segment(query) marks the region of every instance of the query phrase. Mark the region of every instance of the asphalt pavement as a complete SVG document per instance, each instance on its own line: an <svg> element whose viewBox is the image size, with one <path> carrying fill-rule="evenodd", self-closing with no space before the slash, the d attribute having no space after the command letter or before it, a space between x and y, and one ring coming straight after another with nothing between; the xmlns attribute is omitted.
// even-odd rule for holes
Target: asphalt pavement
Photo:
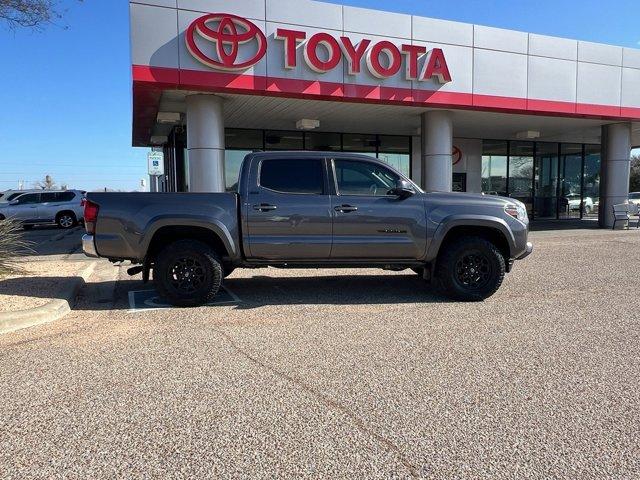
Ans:
<svg viewBox="0 0 640 480"><path fill-rule="evenodd" d="M536 251L517 265L497 294L484 303L453 303L436 295L409 271L393 273L376 270L247 270L234 272L225 285L234 296L229 303L193 309L164 309L156 304L130 304L130 292L149 290L141 281L102 263L95 280L86 286L74 312L58 322L0 337L0 471L5 478L114 477L143 478L504 478L631 479L640 477L640 314L637 307L640 232L574 231L533 232Z"/></svg>
<svg viewBox="0 0 640 480"><path fill-rule="evenodd" d="M23 232L22 236L29 244L28 248L21 252L21 256L26 257L47 257L54 256L65 257L71 255L78 257L81 252L81 238L84 232L84 228L81 225L67 230L61 229L56 226L36 226L31 229Z"/></svg>

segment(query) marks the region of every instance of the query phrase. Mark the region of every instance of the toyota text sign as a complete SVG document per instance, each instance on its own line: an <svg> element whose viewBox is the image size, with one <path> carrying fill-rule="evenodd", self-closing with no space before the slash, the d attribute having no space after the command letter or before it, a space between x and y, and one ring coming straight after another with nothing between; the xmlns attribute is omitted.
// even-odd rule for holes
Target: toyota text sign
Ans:
<svg viewBox="0 0 640 480"><path fill-rule="evenodd" d="M309 36L306 31L278 28L274 36L275 40L283 42L284 50L283 65L285 69L295 69L298 63L297 50L302 49L304 61L308 68L320 74L332 71L344 60L348 75L356 75L366 68L372 76L382 79L403 75L407 80L424 81L436 80L442 84L450 82L452 78L443 51L439 48L428 49L422 46L410 44L397 45L386 40L376 42L365 38L354 44L348 35L337 37L323 31ZM187 29L185 37L187 49L197 61L215 70L240 72L258 63L267 54L267 39L258 26L246 19L235 15L223 13L214 13L197 18Z"/></svg>

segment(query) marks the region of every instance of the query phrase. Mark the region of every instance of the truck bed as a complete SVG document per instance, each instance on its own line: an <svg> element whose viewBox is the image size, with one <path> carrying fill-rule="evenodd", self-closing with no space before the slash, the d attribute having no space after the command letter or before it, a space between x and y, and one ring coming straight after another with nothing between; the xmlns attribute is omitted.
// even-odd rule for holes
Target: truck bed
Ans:
<svg viewBox="0 0 640 480"><path fill-rule="evenodd" d="M235 253L239 254L237 247L239 243L238 206L238 195L234 193L89 193L86 198L99 206L99 214L96 226L95 243L98 255L109 258L136 260L143 260L152 237L162 228L168 228L176 225L178 218L181 225L208 228L228 239Z"/></svg>

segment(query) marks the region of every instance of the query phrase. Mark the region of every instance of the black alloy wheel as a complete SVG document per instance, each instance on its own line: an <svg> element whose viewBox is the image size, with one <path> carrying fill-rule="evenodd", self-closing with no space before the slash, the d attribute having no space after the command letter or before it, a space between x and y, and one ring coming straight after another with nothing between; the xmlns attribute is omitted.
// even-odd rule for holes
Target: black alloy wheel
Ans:
<svg viewBox="0 0 640 480"><path fill-rule="evenodd" d="M197 258L191 257L183 257L176 260L170 268L171 274L170 282L175 289L186 294L192 294L202 287L206 277L203 264Z"/></svg>
<svg viewBox="0 0 640 480"><path fill-rule="evenodd" d="M489 259L482 253L463 255L456 263L455 269L456 279L463 287L470 289L479 289L485 286L491 280L491 267Z"/></svg>
<svg viewBox="0 0 640 480"><path fill-rule="evenodd" d="M493 295L502 284L506 271L506 261L504 256L497 246L487 239L480 237L471 236L455 240L448 244L443 246L436 265L436 278L439 285L445 294L457 300L470 301L481 301Z"/></svg>
<svg viewBox="0 0 640 480"><path fill-rule="evenodd" d="M172 243L162 250L155 258L153 269L153 276L154 284L161 298L165 299L175 306L190 307L203 305L211 301L219 291L223 276L222 265L215 251L207 244L194 240L179 240Z"/></svg>

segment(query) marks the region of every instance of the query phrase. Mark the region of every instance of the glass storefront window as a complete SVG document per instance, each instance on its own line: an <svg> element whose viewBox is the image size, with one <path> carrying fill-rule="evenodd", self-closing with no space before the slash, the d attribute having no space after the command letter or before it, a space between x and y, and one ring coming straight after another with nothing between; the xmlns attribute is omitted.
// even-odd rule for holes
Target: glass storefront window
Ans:
<svg viewBox="0 0 640 480"><path fill-rule="evenodd" d="M597 217L600 197L600 176L601 154L601 149L600 145L585 145L584 174L584 187L583 196L585 204L585 217ZM593 207L588 214L586 206L590 199Z"/></svg>
<svg viewBox="0 0 640 480"><path fill-rule="evenodd" d="M409 154L411 149L411 138L406 136L399 136L379 135L379 151L385 153L394 153Z"/></svg>
<svg viewBox="0 0 640 480"><path fill-rule="evenodd" d="M343 134L343 150L347 152L361 153L376 156L377 148L377 140L376 135L346 134Z"/></svg>
<svg viewBox="0 0 640 480"><path fill-rule="evenodd" d="M559 209L559 218L580 218L581 210L590 213L593 208L592 201L588 203L583 203L582 198L582 144L561 144L560 167L560 186Z"/></svg>
<svg viewBox="0 0 640 480"><path fill-rule="evenodd" d="M534 214L536 218L556 218L558 206L558 143L549 143L541 142L536 144L535 173L534 183L535 181ZM565 208L560 201L561 208Z"/></svg>
<svg viewBox="0 0 640 480"><path fill-rule="evenodd" d="M263 135L262 130L236 129L225 129L225 148L232 149L259 150L263 150Z"/></svg>
<svg viewBox="0 0 640 480"><path fill-rule="evenodd" d="M533 156L534 146L534 142L511 142L510 146L508 186L509 197L510 196L521 201L525 204L530 215L533 213L533 187L532 182L534 166L534 160Z"/></svg>
<svg viewBox="0 0 640 480"><path fill-rule="evenodd" d="M265 148L268 150L303 150L303 133L296 131L265 131Z"/></svg>
<svg viewBox="0 0 640 480"><path fill-rule="evenodd" d="M403 174L408 177L410 176L410 164L411 138L404 136L393 136L381 135L379 138L379 151L378 158L387 163Z"/></svg>
<svg viewBox="0 0 640 480"><path fill-rule="evenodd" d="M488 194L506 196L507 192L506 186L507 170L508 143L505 141L493 141L489 140L483 142L482 171L482 192Z"/></svg>
<svg viewBox="0 0 640 480"><path fill-rule="evenodd" d="M407 177L410 177L410 154L384 153L381 152L378 156L379 159L385 162L401 173Z"/></svg>
<svg viewBox="0 0 640 480"><path fill-rule="evenodd" d="M341 151L341 135L337 133L307 132L305 135L305 150L326 151Z"/></svg>

